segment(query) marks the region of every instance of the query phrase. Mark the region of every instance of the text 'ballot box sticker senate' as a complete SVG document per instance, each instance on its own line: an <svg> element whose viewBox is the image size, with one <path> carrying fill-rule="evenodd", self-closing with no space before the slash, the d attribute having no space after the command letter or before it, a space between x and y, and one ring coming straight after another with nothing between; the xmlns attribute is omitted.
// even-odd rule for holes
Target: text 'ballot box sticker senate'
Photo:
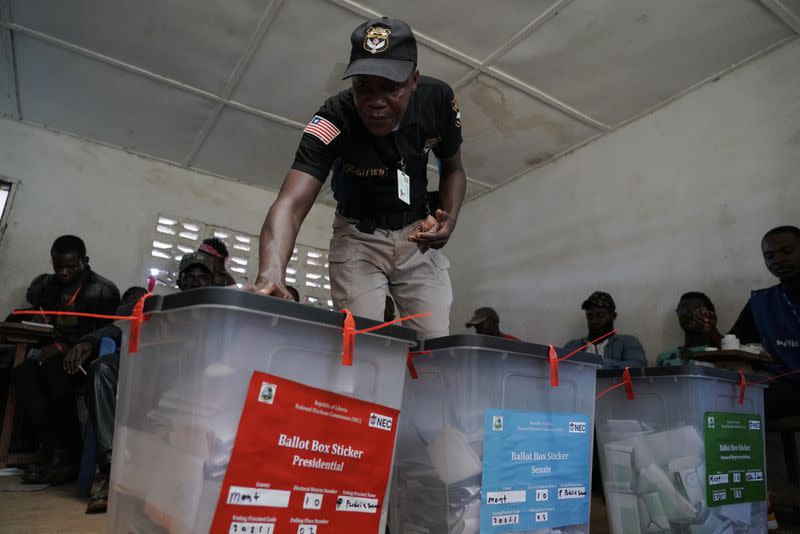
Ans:
<svg viewBox="0 0 800 534"><path fill-rule="evenodd" d="M481 533L496 532L518 532L587 524L589 508L588 489L591 429L589 417L583 414L559 414L543 412L526 412L510 410L486 410L485 417L482 484L483 494L480 513Z"/></svg>

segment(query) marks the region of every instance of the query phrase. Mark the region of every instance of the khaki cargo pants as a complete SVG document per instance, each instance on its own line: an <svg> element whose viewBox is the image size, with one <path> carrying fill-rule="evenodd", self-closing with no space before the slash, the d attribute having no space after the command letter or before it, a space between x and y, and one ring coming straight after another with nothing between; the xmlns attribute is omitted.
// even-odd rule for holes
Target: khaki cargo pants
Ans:
<svg viewBox="0 0 800 534"><path fill-rule="evenodd" d="M355 315L379 321L383 320L386 294L390 294L397 305L398 317L426 312L431 312L432 316L404 322L403 325L416 331L422 340L449 335L449 315L452 302L452 289L449 274L450 261L439 251L431 249L423 254L419 250L418 246L406 239L417 229L419 221L396 231L377 229L372 235L361 232L355 228L356 221L336 214L334 222L328 262L331 285L332 300L336 309L347 308Z"/></svg>

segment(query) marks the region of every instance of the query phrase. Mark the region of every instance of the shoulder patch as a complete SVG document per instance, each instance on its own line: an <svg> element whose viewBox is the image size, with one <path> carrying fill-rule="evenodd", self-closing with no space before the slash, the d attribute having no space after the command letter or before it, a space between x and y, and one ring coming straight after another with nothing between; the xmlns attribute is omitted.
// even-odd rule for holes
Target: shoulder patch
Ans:
<svg viewBox="0 0 800 534"><path fill-rule="evenodd" d="M304 130L304 132L314 136L324 143L326 145L330 144L341 132L333 123L318 115L315 115L311 120Z"/></svg>

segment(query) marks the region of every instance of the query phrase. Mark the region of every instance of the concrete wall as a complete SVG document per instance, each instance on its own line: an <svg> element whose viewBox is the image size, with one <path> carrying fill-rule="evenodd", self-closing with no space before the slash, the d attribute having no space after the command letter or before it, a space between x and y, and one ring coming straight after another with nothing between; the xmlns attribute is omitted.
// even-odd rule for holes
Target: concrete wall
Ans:
<svg viewBox="0 0 800 534"><path fill-rule="evenodd" d="M579 305L595 288L612 293L619 307L618 327L641 338L652 362L659 351L683 342L674 312L680 293L691 290L705 291L717 305L721 329L730 328L751 290L775 283L764 267L759 246L763 232L779 224L800 224L800 42L795 42L628 125L465 206L455 235L446 250L453 263L455 302L452 314L452 327L458 331L475 307L486 305L497 307L505 330L530 340L560 344L587 331Z"/></svg>
<svg viewBox="0 0 800 534"><path fill-rule="evenodd" d="M276 195L266 190L232 182L132 155L122 151L12 121L0 119L0 177L19 183L8 219L8 225L0 243L0 307L5 310L24 303L24 291L33 276L50 270L49 249L54 238L65 233L75 233L85 239L93 268L116 283L122 291L132 284L144 284L145 262L150 254L154 226L158 213L190 218L258 235L266 213ZM333 212L330 207L319 205L313 209L301 230L298 242L327 249Z"/></svg>

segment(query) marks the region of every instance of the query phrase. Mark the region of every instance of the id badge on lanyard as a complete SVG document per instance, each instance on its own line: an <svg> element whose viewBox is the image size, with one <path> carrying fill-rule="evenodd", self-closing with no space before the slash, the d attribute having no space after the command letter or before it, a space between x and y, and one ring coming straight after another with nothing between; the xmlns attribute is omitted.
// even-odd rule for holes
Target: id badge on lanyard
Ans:
<svg viewBox="0 0 800 534"><path fill-rule="evenodd" d="M397 171L398 198L409 206L411 204L410 191L410 177L405 172L405 165L402 159L399 163L399 167Z"/></svg>

